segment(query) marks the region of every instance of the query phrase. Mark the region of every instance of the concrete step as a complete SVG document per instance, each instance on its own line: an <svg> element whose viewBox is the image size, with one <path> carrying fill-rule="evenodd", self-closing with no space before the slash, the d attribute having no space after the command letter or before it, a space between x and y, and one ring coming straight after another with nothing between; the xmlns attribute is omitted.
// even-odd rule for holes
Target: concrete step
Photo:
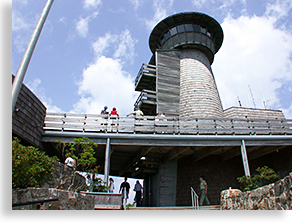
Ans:
<svg viewBox="0 0 292 222"><path fill-rule="evenodd" d="M190 206L166 206L164 207L132 207L126 209L128 210L195 210L195 208ZM208 206L201 206L200 205L199 210L220 210L220 205L212 205Z"/></svg>
<svg viewBox="0 0 292 222"><path fill-rule="evenodd" d="M94 209L97 210L121 210L121 205L107 204L96 204Z"/></svg>
<svg viewBox="0 0 292 222"><path fill-rule="evenodd" d="M209 205L207 206L201 206L200 205L199 210L221 210L221 206L219 205Z"/></svg>

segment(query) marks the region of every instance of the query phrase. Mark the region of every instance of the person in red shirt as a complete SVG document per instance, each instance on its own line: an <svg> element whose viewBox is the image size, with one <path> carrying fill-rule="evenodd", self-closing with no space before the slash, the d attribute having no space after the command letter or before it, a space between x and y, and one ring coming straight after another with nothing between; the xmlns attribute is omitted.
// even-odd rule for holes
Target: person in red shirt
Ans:
<svg viewBox="0 0 292 222"><path fill-rule="evenodd" d="M113 107L113 110L111 111L111 115L117 115L118 116L119 115L116 109L116 107Z"/></svg>

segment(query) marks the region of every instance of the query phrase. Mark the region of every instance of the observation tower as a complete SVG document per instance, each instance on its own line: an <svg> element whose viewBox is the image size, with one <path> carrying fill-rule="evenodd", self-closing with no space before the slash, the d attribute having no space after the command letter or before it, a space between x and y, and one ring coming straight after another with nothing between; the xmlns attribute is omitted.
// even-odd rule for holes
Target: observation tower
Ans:
<svg viewBox="0 0 292 222"><path fill-rule="evenodd" d="M223 40L223 32L219 23L214 19L206 14L195 12L186 12L173 15L166 18L157 24L152 31L149 40L149 45L153 55L149 63L143 65L136 79L135 90L142 92L134 106L138 107L148 115L163 112L170 116L191 117L223 117L223 109L211 67L215 55L221 47Z"/></svg>

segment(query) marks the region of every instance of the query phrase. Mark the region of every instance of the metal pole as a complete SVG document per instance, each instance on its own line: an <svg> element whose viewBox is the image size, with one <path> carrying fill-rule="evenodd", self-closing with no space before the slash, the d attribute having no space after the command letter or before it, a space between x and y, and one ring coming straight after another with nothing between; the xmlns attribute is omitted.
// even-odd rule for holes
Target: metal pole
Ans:
<svg viewBox="0 0 292 222"><path fill-rule="evenodd" d="M110 167L110 149L111 151L110 142L110 138L107 138L106 149L105 156L105 160L104 175L104 180L108 186L109 177Z"/></svg>
<svg viewBox="0 0 292 222"><path fill-rule="evenodd" d="M48 0L45 6L38 22L30 40L30 41L24 54L16 75L12 85L12 113L14 112L16 103L22 84L26 71L33 53L35 47L39 37L44 24L51 7L54 1L55 0Z"/></svg>
<svg viewBox="0 0 292 222"><path fill-rule="evenodd" d="M241 153L244 167L245 175L249 177L250 177L250 172L248 160L246 149L245 142L246 141L242 140L241 149Z"/></svg>

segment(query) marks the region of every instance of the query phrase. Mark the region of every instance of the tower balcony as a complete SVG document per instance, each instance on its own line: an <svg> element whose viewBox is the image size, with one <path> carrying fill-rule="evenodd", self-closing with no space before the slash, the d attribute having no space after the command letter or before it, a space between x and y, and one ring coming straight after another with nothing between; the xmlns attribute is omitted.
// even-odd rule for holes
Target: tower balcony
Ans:
<svg viewBox="0 0 292 222"><path fill-rule="evenodd" d="M135 91L141 91L145 89L148 90L155 90L156 84L156 66L148 64L142 64L142 65L137 76L135 80Z"/></svg>
<svg viewBox="0 0 292 222"><path fill-rule="evenodd" d="M144 113L144 115L155 115L156 113L157 100L156 93L155 91L143 89L136 101L134 105L135 108L137 108L141 109Z"/></svg>

